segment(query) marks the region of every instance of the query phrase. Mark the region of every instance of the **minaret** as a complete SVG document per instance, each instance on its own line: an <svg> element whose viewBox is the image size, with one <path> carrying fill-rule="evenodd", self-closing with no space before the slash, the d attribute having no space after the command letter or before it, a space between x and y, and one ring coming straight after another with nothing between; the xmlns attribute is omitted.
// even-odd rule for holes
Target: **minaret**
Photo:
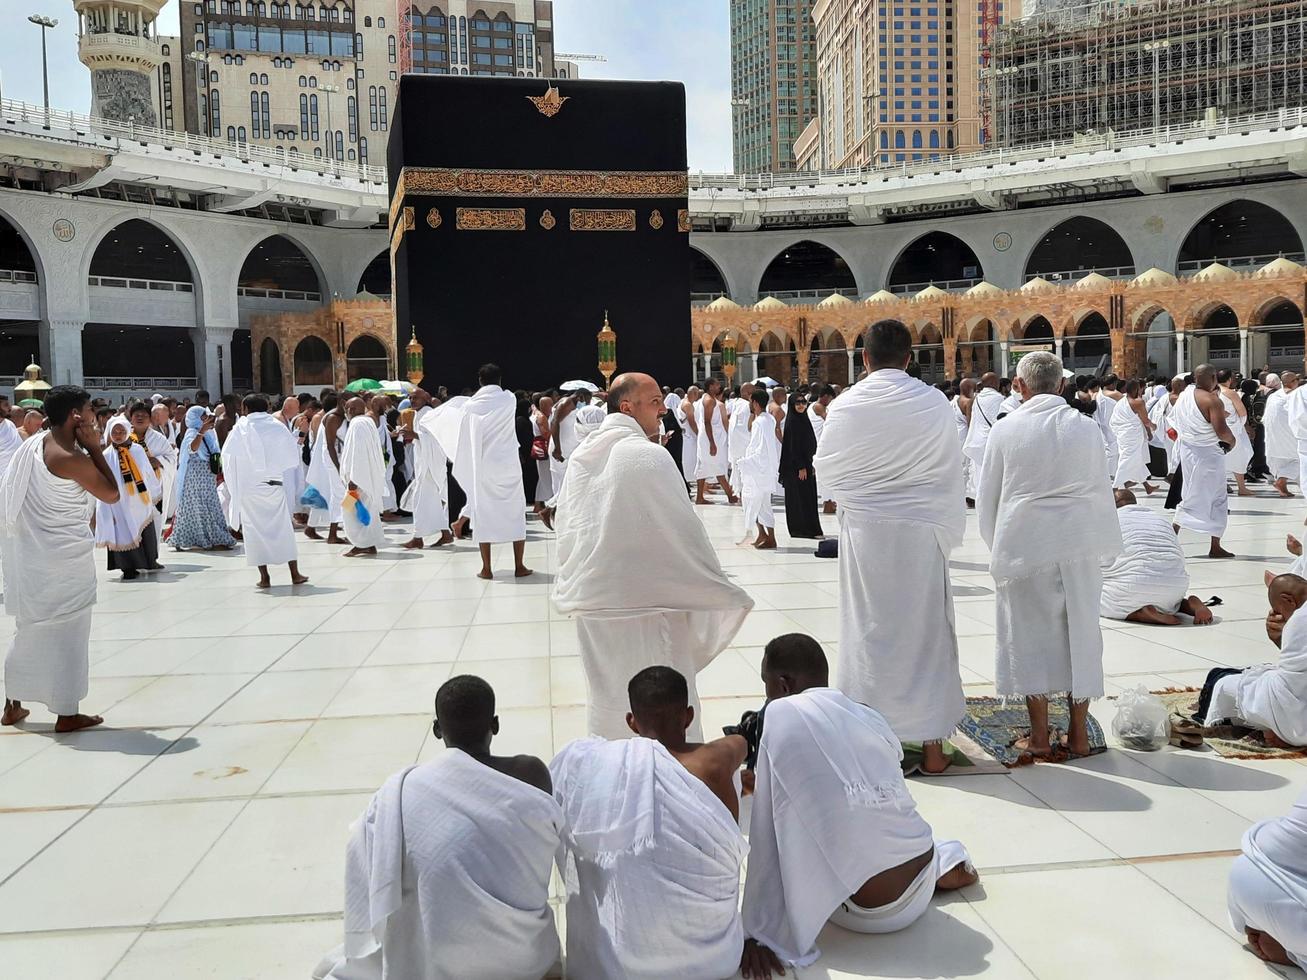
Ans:
<svg viewBox="0 0 1307 980"><path fill-rule="evenodd" d="M79 59L90 69L92 78L92 115L124 123L131 121L143 126L158 126L158 121L152 98L152 79L163 58L155 26L156 17L167 0L74 0L74 7L79 19Z"/></svg>

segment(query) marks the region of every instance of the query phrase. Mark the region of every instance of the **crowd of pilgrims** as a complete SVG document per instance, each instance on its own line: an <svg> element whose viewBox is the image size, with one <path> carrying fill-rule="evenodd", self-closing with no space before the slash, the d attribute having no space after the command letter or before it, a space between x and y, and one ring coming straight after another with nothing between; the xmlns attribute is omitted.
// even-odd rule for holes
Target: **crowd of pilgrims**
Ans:
<svg viewBox="0 0 1307 980"><path fill-rule="evenodd" d="M566 886L567 973L581 978L765 977L814 962L826 923L865 935L901 931L923 916L936 892L969 887L980 879L964 845L937 836L917 810L903 773L904 743L917 744L923 774L946 769L945 742L964 713L947 562L974 507L995 578L997 693L1025 700L1032 727L1015 745L1028 763L1088 756L1088 702L1104 695L1100 616L1160 625L1207 625L1213 611L1189 591L1180 530L1207 532L1218 557L1225 510L1213 501L1207 435L1236 494L1269 477L1286 497L1307 455L1307 422L1293 374L1246 380L1205 366L1175 379L1074 378L1051 353L1026 354L1011 382L991 374L930 387L916 378L907 330L888 324L868 332L862 378L854 386L703 383L675 391L644 375L620 375L608 390L505 391L492 364L463 396L417 389L405 396L327 391L283 398L153 399L93 408L114 493L96 492L95 539L125 580L158 571L161 541L178 550L233 548L240 539L265 588L269 565L286 563L300 584L293 533L349 545L348 557L375 555L383 523L412 522L411 548L445 545L471 531L490 579L489 543L511 541L521 577L526 511L558 535L553 604L575 620L588 693L588 737L567 745L552 761L494 755L495 693L480 677L455 676L436 692L434 733L450 751L388 779L352 829L346 856L345 940L314 973L330 980L394 977L525 978L555 975L562 955L549 894L555 860ZM789 633L767 643L760 668L767 700L719 738L704 740L695 675L729 643L754 603L723 571L694 507L738 504L746 546L776 548L774 498L782 498L790 538L823 539L822 513L837 516L836 539L817 553L839 558L841 656L833 671L813 637ZM1193 725L1242 724L1276 747L1307 745L1307 614L1307 559L1282 576L1268 575L1267 635L1280 651L1277 665L1211 672ZM1307 793L1287 815L1251 827L1230 876L1229 916L1258 958L1307 967ZM469 457L511 456L512 479L459 487L456 451L469 481ZM46 420L35 412L0 428L0 462L7 466ZM0 532L14 542L25 504L8 478L0 481ZM6 689L16 693L32 659L16 640L6 664ZM1167 480L1176 524L1136 500ZM1048 700L1067 698L1068 731L1049 728ZM5 702L5 725L27 716L18 699Z"/></svg>

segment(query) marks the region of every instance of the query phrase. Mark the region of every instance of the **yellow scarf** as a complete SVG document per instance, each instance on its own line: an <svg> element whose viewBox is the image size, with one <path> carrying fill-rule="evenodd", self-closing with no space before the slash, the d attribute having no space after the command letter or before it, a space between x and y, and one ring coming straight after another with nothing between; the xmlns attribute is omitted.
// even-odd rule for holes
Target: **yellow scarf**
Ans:
<svg viewBox="0 0 1307 980"><path fill-rule="evenodd" d="M113 448L117 454L122 483L127 492L140 497L147 504L151 502L150 494L145 484L141 473L131 453L131 441L120 444L113 444Z"/></svg>
<svg viewBox="0 0 1307 980"><path fill-rule="evenodd" d="M139 437L134 430L129 437L129 441L142 447L147 452L147 458L151 458L152 467L157 477L162 471L162 465L159 460L149 456L149 451L148 446L144 440Z"/></svg>

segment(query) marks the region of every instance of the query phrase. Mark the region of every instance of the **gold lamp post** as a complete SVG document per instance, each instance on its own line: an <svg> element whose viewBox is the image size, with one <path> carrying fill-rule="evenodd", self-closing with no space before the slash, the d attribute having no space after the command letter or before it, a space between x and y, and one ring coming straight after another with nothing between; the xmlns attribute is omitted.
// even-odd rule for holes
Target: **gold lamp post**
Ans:
<svg viewBox="0 0 1307 980"><path fill-rule="evenodd" d="M606 388L617 367L616 359L617 341L617 336L609 324L608 311L605 310L603 329L597 334L598 354L598 368L600 373L604 375Z"/></svg>
<svg viewBox="0 0 1307 980"><path fill-rule="evenodd" d="M735 338L729 334L722 340L721 351L721 366L727 382L727 387L731 387L737 364L737 352Z"/></svg>
<svg viewBox="0 0 1307 980"><path fill-rule="evenodd" d="M28 400L43 401L46 395L52 386L41 378L41 368L35 363L34 357L24 372L24 380L14 387L14 398L16 405Z"/></svg>
<svg viewBox="0 0 1307 980"><path fill-rule="evenodd" d="M407 379L414 384L418 384L424 376L424 347L416 338L415 326L413 326L410 341L406 347Z"/></svg>

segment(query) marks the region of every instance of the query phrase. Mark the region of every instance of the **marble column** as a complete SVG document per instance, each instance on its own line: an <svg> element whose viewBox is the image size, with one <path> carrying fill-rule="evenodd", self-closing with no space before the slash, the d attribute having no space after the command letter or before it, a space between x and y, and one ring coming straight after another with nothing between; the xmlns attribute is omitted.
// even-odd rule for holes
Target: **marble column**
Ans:
<svg viewBox="0 0 1307 980"><path fill-rule="evenodd" d="M40 322L38 334L40 363L46 380L52 385L82 385L84 381L84 369L82 347L82 332L85 327L85 320L78 318L51 317Z"/></svg>
<svg viewBox="0 0 1307 980"><path fill-rule="evenodd" d="M233 327L206 326L194 329L193 335L198 383L208 391L215 402L225 393L231 390L232 371L231 344L234 331Z"/></svg>
<svg viewBox="0 0 1307 980"><path fill-rule="evenodd" d="M1241 375L1246 378L1249 374L1249 331L1245 328L1239 328L1239 370Z"/></svg>
<svg viewBox="0 0 1307 980"><path fill-rule="evenodd" d="M1177 374L1186 374L1185 357L1185 335L1182 331L1175 334L1176 350Z"/></svg>

